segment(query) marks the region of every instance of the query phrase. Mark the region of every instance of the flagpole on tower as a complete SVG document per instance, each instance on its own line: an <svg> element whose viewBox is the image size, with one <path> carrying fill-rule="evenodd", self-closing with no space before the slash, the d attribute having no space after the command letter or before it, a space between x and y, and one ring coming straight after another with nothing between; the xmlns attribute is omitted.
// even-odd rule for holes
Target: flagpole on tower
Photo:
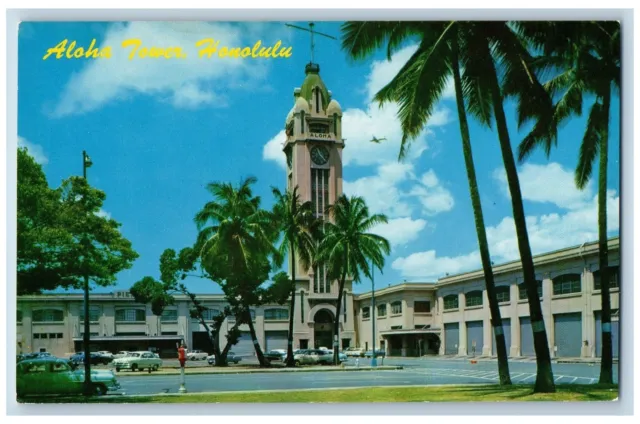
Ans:
<svg viewBox="0 0 640 424"><path fill-rule="evenodd" d="M286 23L285 25L292 28L308 32L310 33L310 55L311 59L310 63L314 63L314 52L315 46L314 39L314 35L320 35L337 41L337 38L327 34L313 30L315 25L313 22L309 22L309 29L291 24Z"/></svg>

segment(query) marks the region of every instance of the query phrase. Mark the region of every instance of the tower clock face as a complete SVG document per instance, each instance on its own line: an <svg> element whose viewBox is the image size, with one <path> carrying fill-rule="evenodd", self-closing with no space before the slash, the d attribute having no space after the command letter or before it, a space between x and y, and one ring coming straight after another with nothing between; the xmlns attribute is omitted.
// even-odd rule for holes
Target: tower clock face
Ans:
<svg viewBox="0 0 640 424"><path fill-rule="evenodd" d="M323 165L327 163L329 158L329 152L327 148L323 146L314 146L311 151L311 158L313 162L317 165Z"/></svg>

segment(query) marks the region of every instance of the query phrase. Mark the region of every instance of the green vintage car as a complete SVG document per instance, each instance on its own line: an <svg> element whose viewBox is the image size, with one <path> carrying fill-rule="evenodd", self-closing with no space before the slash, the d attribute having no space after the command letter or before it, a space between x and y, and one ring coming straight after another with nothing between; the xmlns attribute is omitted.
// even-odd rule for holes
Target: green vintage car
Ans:
<svg viewBox="0 0 640 424"><path fill-rule="evenodd" d="M83 393L85 374L83 369L73 370L66 359L52 358L25 360L18 363L16 370L16 388L18 399L26 396L53 395L77 395ZM103 395L110 391L119 390L120 386L112 370L91 370L91 379L94 395Z"/></svg>

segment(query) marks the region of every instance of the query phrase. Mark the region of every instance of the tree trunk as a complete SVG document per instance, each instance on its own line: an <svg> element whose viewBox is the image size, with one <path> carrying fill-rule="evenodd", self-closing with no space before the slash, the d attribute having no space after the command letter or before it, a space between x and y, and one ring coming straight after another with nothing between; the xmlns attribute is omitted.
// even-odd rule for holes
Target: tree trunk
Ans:
<svg viewBox="0 0 640 424"><path fill-rule="evenodd" d="M491 95L498 133L501 151L510 193L519 251L522 265L525 286L527 293L536 354L537 372L536 381L534 387L534 392L538 393L542 392L549 393L555 392L555 388L548 342L537 287L532 255L527 230L521 191L517 172L504 112L502 96L496 71L488 44L485 44L486 49L484 53L490 62L490 71L487 76L491 87Z"/></svg>
<svg viewBox="0 0 640 424"><path fill-rule="evenodd" d="M227 360L227 356L229 351L234 344L232 344L228 339L225 347L221 353L221 357L223 358L225 367L228 363ZM233 331L237 329L238 328L240 324L240 320L236 319L236 323L234 325L231 330Z"/></svg>
<svg viewBox="0 0 640 424"><path fill-rule="evenodd" d="M244 313L249 327L250 333L255 350L258 359L261 367L265 367L269 365L265 360L263 353L258 342L255 330L250 312L251 311L247 308Z"/></svg>
<svg viewBox="0 0 640 424"><path fill-rule="evenodd" d="M341 312L342 300L347 271L346 265L341 279L339 283L339 292L337 302L336 310L336 314L334 322L333 343L333 359L334 365L339 365L339 325Z"/></svg>
<svg viewBox="0 0 640 424"><path fill-rule="evenodd" d="M89 279L88 275L85 275L84 280L84 330L83 339L84 361L84 370L85 372L83 393L87 396L93 394L91 378L91 366L90 343L90 317L89 310L90 312L89 295Z"/></svg>
<svg viewBox="0 0 640 424"><path fill-rule="evenodd" d="M213 346L213 352L215 360L214 366L226 366L226 356L223 356L220 350L219 346L219 342L220 330L222 323L216 324L214 321L214 326L213 330L210 329L205 320L201 318L200 322L204 327L208 335Z"/></svg>
<svg viewBox="0 0 640 424"><path fill-rule="evenodd" d="M294 319L295 304L296 286L295 270L296 266L295 259L295 253L294 246L293 242L290 242L290 246L292 266L291 273L292 277L291 288L291 295L289 317L289 324L288 341L287 348L286 367L294 367L295 365L293 351L293 341Z"/></svg>
<svg viewBox="0 0 640 424"><path fill-rule="evenodd" d="M611 93L610 86L604 91L603 100L604 124L601 139L601 143L599 153L599 178L598 201L598 222L599 244L599 266L601 286L601 302L602 308L601 315L602 343L602 351L601 366L599 384L613 384L612 355L611 314L610 287L608 267L607 215L607 182L608 148L608 133Z"/></svg>
<svg viewBox="0 0 640 424"><path fill-rule="evenodd" d="M500 385L511 385L507 351L500 311L496 295L495 285L485 227L477 182L470 141L470 137L463 95L459 64L457 35L453 37L452 62L457 108L465 163L478 241L491 315L491 320L496 341Z"/></svg>

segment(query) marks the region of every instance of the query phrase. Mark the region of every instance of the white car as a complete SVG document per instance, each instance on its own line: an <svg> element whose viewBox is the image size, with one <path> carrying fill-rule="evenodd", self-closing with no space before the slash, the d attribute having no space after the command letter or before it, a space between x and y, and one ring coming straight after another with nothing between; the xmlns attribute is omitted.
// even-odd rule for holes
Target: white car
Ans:
<svg viewBox="0 0 640 424"><path fill-rule="evenodd" d="M118 358L113 361L113 365L118 373L122 369L129 369L134 372L138 370L142 370L146 369L149 371L157 371L162 366L163 362L155 353L147 351L140 351L136 352L129 352L129 355L124 357Z"/></svg>
<svg viewBox="0 0 640 424"><path fill-rule="evenodd" d="M128 356L130 352L126 351L119 351L117 354L113 355L113 358L116 359Z"/></svg>
<svg viewBox="0 0 640 424"><path fill-rule="evenodd" d="M350 347L346 349L342 352L347 356L352 357L364 357L365 355L365 350L362 348Z"/></svg>
<svg viewBox="0 0 640 424"><path fill-rule="evenodd" d="M201 350L192 350L187 353L187 360L194 360L192 361L199 360L205 360L207 359L209 355L208 353Z"/></svg>

